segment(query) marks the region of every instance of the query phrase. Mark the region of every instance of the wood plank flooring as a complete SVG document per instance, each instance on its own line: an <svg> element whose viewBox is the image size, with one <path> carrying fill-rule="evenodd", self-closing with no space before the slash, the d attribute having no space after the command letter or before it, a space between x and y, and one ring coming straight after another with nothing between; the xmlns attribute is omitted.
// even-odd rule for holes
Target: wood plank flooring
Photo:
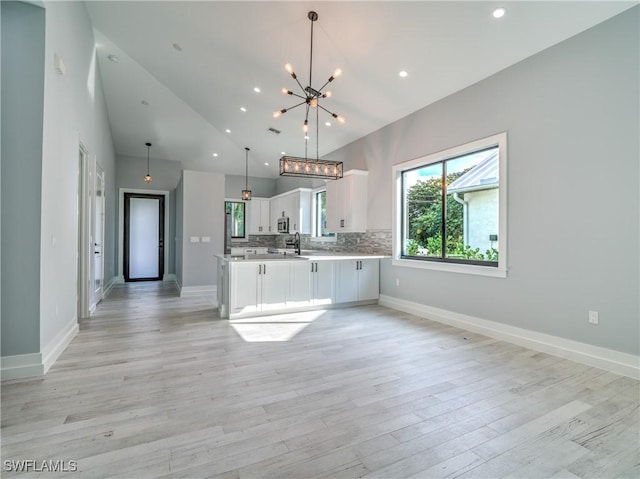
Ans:
<svg viewBox="0 0 640 479"><path fill-rule="evenodd" d="M38 473L32 470L26 477L138 477L303 478L640 478L639 381L378 306L371 306L231 321L219 320L214 305L204 297L180 298L169 284L139 283L116 286L91 319L81 323L79 333L45 377L2 382L2 465L4 478L20 475L5 469L8 460L77 460L78 472Z"/></svg>

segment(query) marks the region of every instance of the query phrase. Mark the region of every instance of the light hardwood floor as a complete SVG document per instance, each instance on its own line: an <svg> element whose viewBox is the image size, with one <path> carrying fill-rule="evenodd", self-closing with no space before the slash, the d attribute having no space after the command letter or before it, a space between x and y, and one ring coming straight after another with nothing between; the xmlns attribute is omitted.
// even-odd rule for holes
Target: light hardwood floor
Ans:
<svg viewBox="0 0 640 479"><path fill-rule="evenodd" d="M640 474L639 439L639 381L378 306L372 306L232 321L219 320L213 305L204 298L179 298L172 287L162 283L117 285L92 318L81 323L80 332L44 378L8 381L2 384L2 461L21 459L78 461L78 473L55 473L55 477L73 477L372 478L576 478L638 478Z"/></svg>

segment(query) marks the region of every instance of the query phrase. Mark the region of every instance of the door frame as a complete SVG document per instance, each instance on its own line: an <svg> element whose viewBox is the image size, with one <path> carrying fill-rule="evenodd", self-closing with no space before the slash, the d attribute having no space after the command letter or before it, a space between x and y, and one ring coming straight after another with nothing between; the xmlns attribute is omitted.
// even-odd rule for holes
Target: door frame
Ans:
<svg viewBox="0 0 640 479"><path fill-rule="evenodd" d="M92 263L91 267L90 292L90 311L93 312L98 304L104 297L104 250L106 217L106 176L104 170L96 159L95 164L94 186L92 207L93 205L92 224L92 242L90 251L92 251L91 258ZM99 243L100 251L100 284L99 293L95 288L96 275L95 266L95 251L96 243ZM102 215L98 218L98 197L102 203ZM100 222L100 238L96 238L96 230L98 226L98 222ZM101 188L101 196L98 195L98 188Z"/></svg>
<svg viewBox="0 0 640 479"><path fill-rule="evenodd" d="M131 188L119 188L119 205L118 238L118 282L124 283L124 271L123 267L124 263L124 193L130 193L148 195L164 195L164 263L165 267L164 276L161 280L167 281L169 277L167 272L169 261L169 247L175 243L169 236L169 221L170 217L169 212L169 191L163 190L137 189Z"/></svg>
<svg viewBox="0 0 640 479"><path fill-rule="evenodd" d="M91 265L89 251L91 251L89 245L92 241L91 222L90 180L92 180L90 155L88 150L81 140L78 141L78 170L77 178L78 182L77 199L77 250L76 261L77 283L77 291L76 312L78 321L90 317L90 287L89 283Z"/></svg>

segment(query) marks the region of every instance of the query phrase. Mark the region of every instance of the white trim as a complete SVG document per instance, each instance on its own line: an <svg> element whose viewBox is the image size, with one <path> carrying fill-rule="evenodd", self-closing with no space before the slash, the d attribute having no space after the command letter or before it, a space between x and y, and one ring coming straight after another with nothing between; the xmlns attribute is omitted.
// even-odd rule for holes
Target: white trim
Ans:
<svg viewBox="0 0 640 479"><path fill-rule="evenodd" d="M499 267L453 263L449 263L432 261L426 261L407 259L394 258L392 260L392 265L395 266L434 270L439 271L496 277L503 278L507 278L507 270Z"/></svg>
<svg viewBox="0 0 640 479"><path fill-rule="evenodd" d="M434 270L506 278L507 274L507 161L507 132L497 134L411 160L396 164L392 166L392 190L393 194L392 217L392 251L393 265L403 267L411 267ZM499 158L499 203L498 252L499 256L498 267L472 265L460 263L451 263L422 260L401 259L402 248L401 239L402 239L402 220L399 210L402 200L401 176L403 172L420 166L442 161L483 149L492 146L498 146Z"/></svg>
<svg viewBox="0 0 640 479"><path fill-rule="evenodd" d="M121 279L117 276L113 276L109 281L104 288L103 298L106 298L110 293L112 289L115 285L116 284L120 283L119 279Z"/></svg>
<svg viewBox="0 0 640 479"><path fill-rule="evenodd" d="M533 331L429 306L390 296L381 294L379 300L379 304L438 322L478 333L532 349L540 351L636 379L640 379L640 357L634 355Z"/></svg>
<svg viewBox="0 0 640 479"><path fill-rule="evenodd" d="M42 360L42 355L38 353L0 357L0 376L2 381L16 379L41 376L44 375L44 366Z"/></svg>
<svg viewBox="0 0 640 479"><path fill-rule="evenodd" d="M176 274L175 277L175 283L178 293L179 296L181 296L182 288L182 284L178 276Z"/></svg>
<svg viewBox="0 0 640 479"><path fill-rule="evenodd" d="M133 188L119 188L119 204L118 223L119 227L118 234L118 276L123 278L123 258L124 236L124 193L132 193L154 195L164 195L165 199L164 204L164 230L165 228L164 236L165 240L164 245L164 262L165 268L168 268L169 260L169 224L170 220L169 213L169 198L170 192L166 190L134 189Z"/></svg>
<svg viewBox="0 0 640 479"><path fill-rule="evenodd" d="M49 343L42 348L42 352L44 372L45 374L62 353L77 334L79 330L79 326L76 318L74 316L67 324Z"/></svg>
<svg viewBox="0 0 640 479"><path fill-rule="evenodd" d="M215 298L217 293L217 289L216 285L203 285L201 286L186 286L180 287L180 297L188 297L206 295L211 295Z"/></svg>

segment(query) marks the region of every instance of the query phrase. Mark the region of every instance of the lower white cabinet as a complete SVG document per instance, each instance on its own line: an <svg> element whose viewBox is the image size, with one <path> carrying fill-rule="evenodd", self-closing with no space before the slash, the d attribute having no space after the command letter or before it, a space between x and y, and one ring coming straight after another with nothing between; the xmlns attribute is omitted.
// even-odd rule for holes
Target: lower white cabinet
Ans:
<svg viewBox="0 0 640 479"><path fill-rule="evenodd" d="M337 261L336 269L336 302L338 303L379 299L379 259L362 259L360 260L347 260Z"/></svg>
<svg viewBox="0 0 640 479"><path fill-rule="evenodd" d="M296 310L339 303L376 300L379 296L379 258L355 260L345 259L312 261L296 260L282 260L258 262L248 261L228 261L228 286L229 304L228 311L232 318Z"/></svg>
<svg viewBox="0 0 640 479"><path fill-rule="evenodd" d="M335 262L324 260L322 261L296 262L291 263L290 275L289 294L287 301L287 307L297 307L309 305L327 305L335 302Z"/></svg>
<svg viewBox="0 0 640 479"><path fill-rule="evenodd" d="M231 263L229 272L230 278L230 306L229 310L231 314L248 313L255 313L265 311L285 309L289 286L289 262L272 261L261 263L240 261Z"/></svg>

